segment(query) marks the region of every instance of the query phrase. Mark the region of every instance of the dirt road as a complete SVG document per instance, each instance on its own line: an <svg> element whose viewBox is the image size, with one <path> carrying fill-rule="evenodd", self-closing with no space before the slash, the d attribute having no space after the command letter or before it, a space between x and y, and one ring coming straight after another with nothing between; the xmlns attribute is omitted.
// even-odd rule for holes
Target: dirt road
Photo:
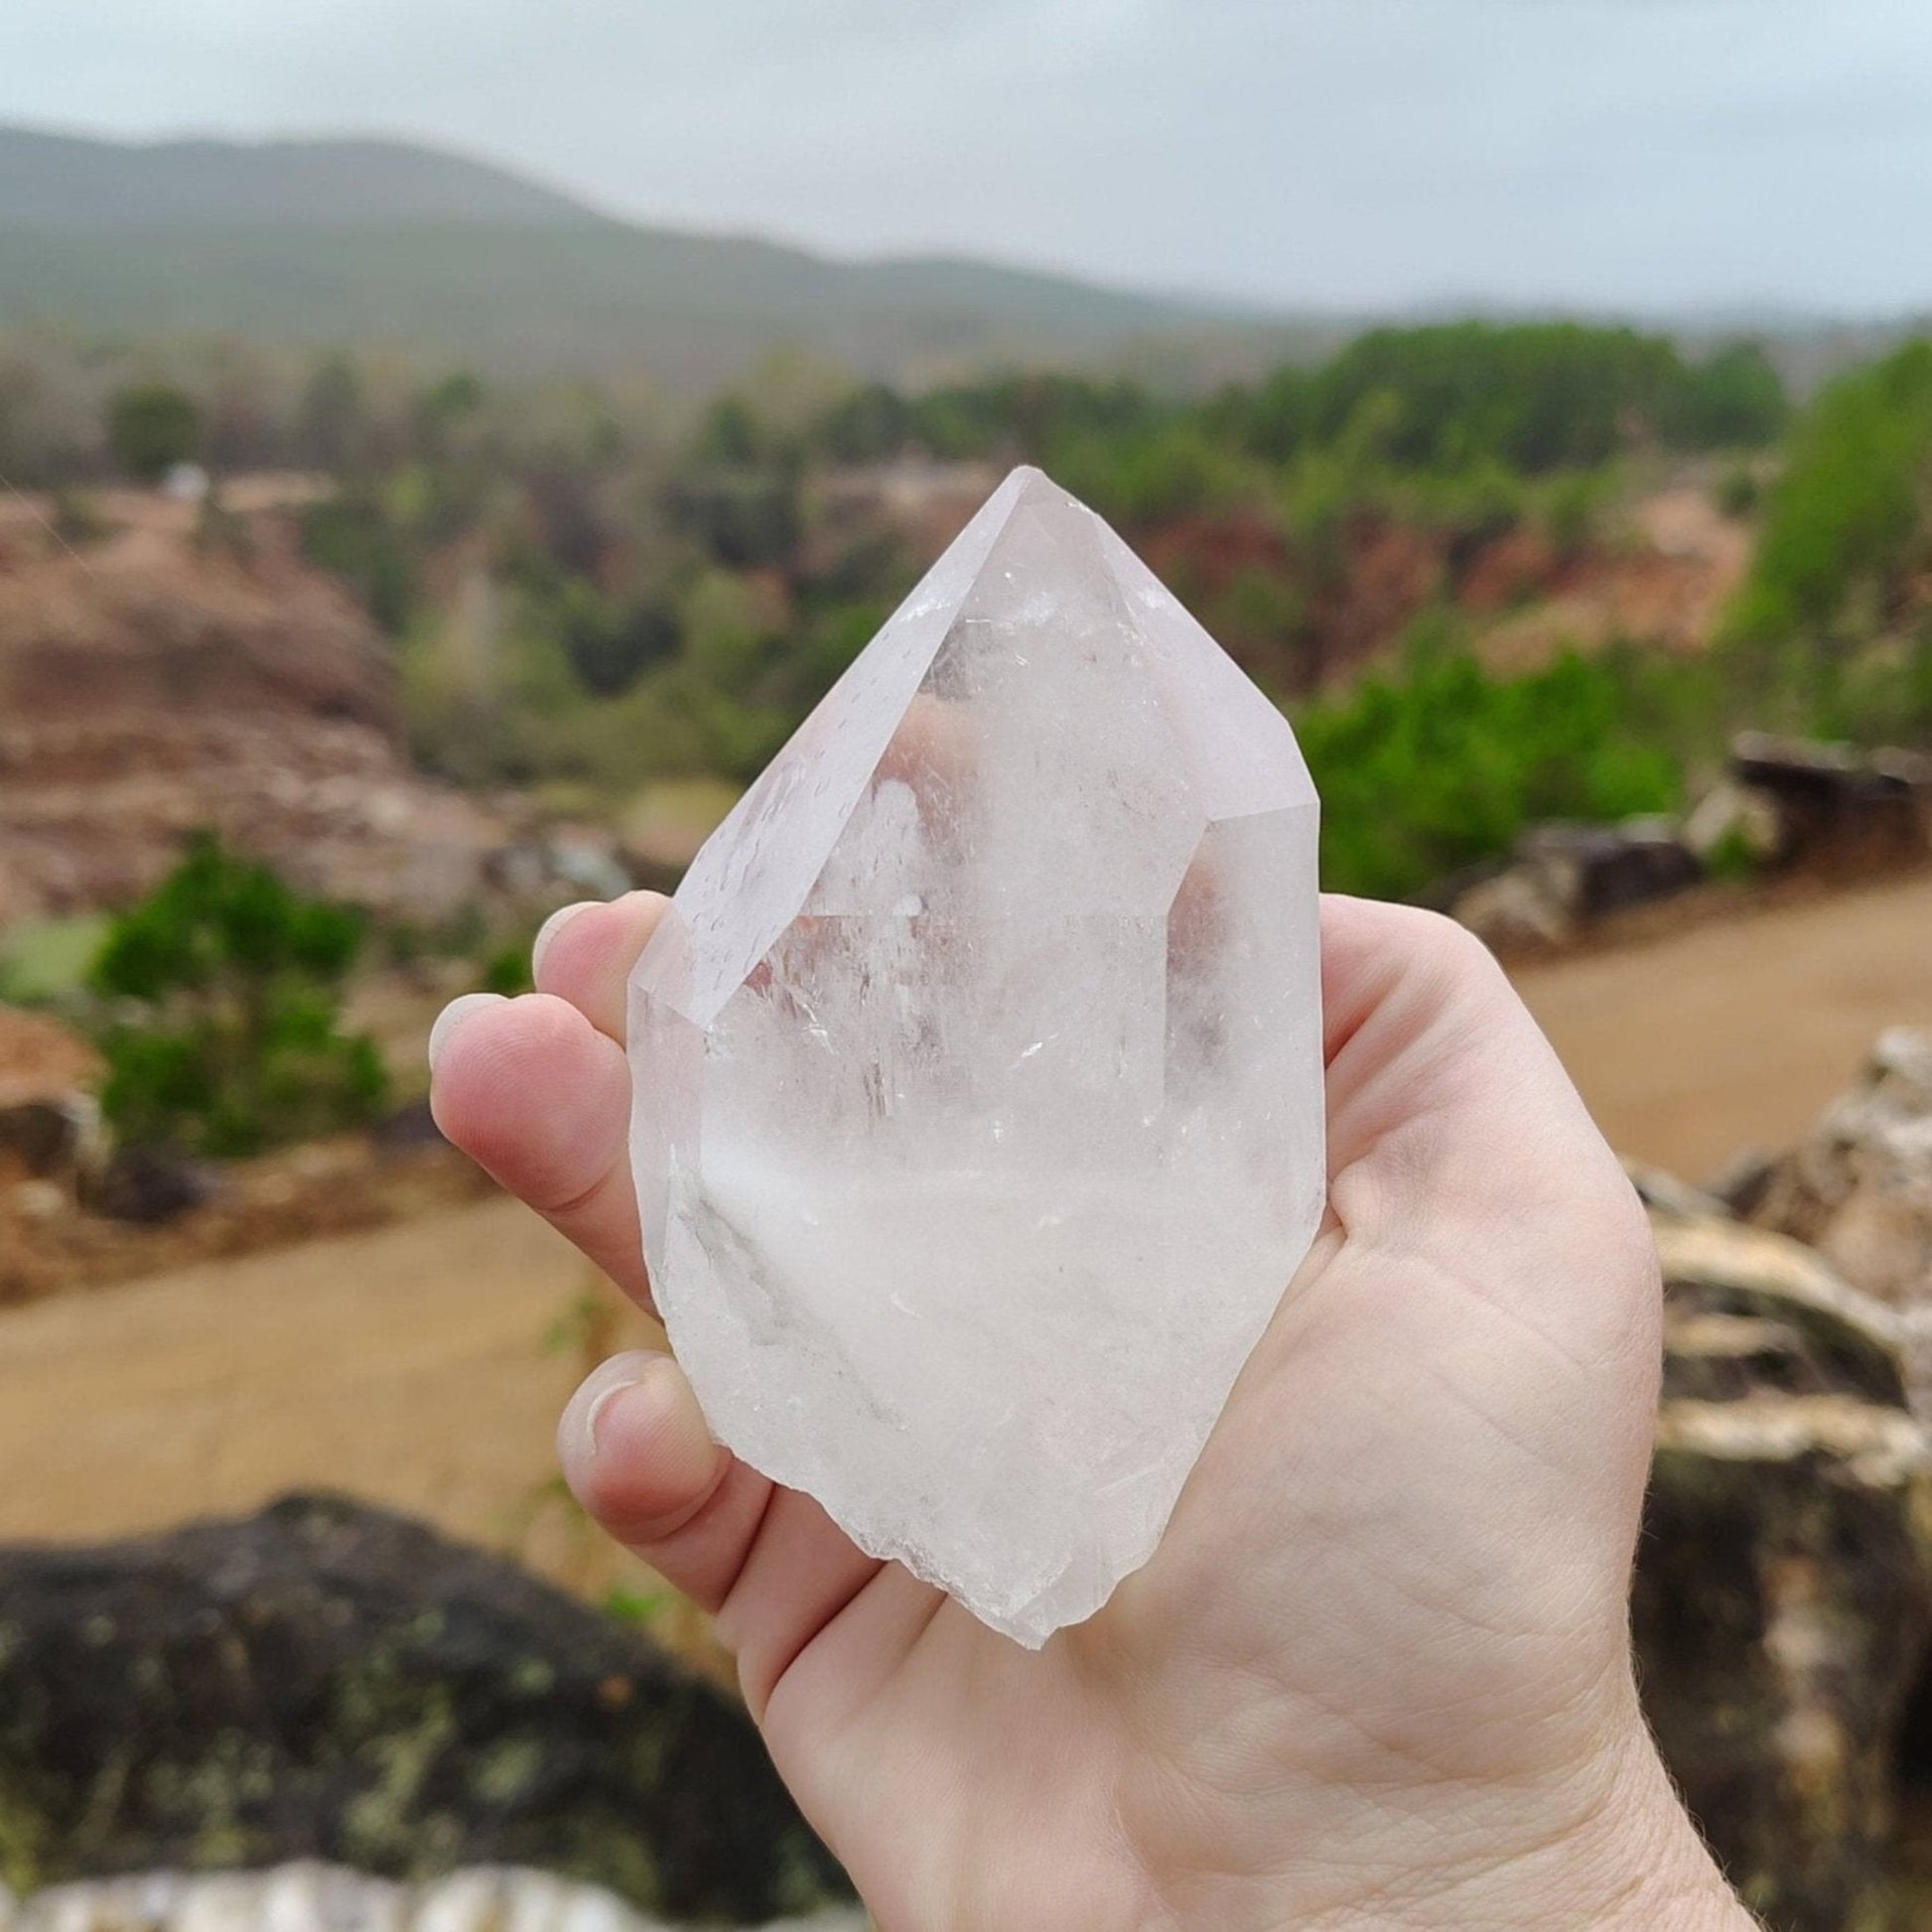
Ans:
<svg viewBox="0 0 1932 1932"><path fill-rule="evenodd" d="M1773 1150L1789 1144L1850 1079L1879 1029L1892 1024L1932 1025L1932 878L1921 877L1702 924L1651 941L1521 971L1516 983L1568 1065L1605 1134L1620 1151L1696 1180L1708 1180L1741 1148L1754 1144Z"/></svg>
<svg viewBox="0 0 1932 1932"><path fill-rule="evenodd" d="M495 1200L380 1231L211 1265L134 1285L38 1303L0 1314L0 1540L108 1537L204 1514L244 1511L293 1486L340 1487L425 1515L460 1533L496 1545L513 1542L554 1467L551 1439L558 1410L580 1371L569 1350L546 1349L547 1333L571 1321L587 1276L565 1243L514 1202ZM560 1568L570 1556L554 1519L532 1532L546 1567Z"/></svg>
<svg viewBox="0 0 1932 1932"><path fill-rule="evenodd" d="M563 1243L514 1204L495 1200L391 1228L0 1312L0 1539L107 1537L209 1512L244 1510L293 1485L329 1484L381 1499L492 1544L517 1542L516 1520L553 1474L552 1420L582 1364L544 1348L544 1335L581 1298L585 1278ZM1742 1143L1788 1141L1844 1083L1878 1028L1894 1022L1932 1023L1932 878L1759 913L1522 973L1521 985L1613 1140L1625 1151L1703 1178ZM553 1519L521 1546L542 1567L587 1583L586 1556Z"/></svg>

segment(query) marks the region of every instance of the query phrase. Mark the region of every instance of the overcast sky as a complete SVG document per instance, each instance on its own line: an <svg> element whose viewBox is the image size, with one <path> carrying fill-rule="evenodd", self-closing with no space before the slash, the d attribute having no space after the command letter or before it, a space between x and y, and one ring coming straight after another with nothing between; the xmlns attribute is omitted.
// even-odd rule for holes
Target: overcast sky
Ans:
<svg viewBox="0 0 1932 1932"><path fill-rule="evenodd" d="M785 236L841 252L952 251L1064 267L1122 282L1256 297L1275 304L1345 309L1471 299L1651 309L1773 304L1851 314L1932 306L1932 0L0 0L0 119L118 134L378 131L421 137L499 159L636 217Z"/></svg>

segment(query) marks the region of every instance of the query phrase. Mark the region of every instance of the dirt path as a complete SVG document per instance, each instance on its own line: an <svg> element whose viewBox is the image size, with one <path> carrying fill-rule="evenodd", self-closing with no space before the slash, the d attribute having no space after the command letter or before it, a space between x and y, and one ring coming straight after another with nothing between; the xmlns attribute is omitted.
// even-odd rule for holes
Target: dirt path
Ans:
<svg viewBox="0 0 1932 1932"><path fill-rule="evenodd" d="M553 1474L552 1422L582 1363L544 1349L544 1335L580 1302L586 1278L563 1243L513 1203L493 1200L392 1227L0 1312L0 1539L108 1537L211 1512L244 1510L291 1486L326 1484L372 1496L493 1544L518 1542L514 1523ZM1845 1082L1877 1029L1893 1022L1932 1024L1932 878L1760 913L1523 972L1519 982L1614 1141L1625 1151L1701 1179L1744 1143L1788 1141ZM520 1545L539 1566L589 1586L598 1562L553 1518Z"/></svg>
<svg viewBox="0 0 1932 1932"><path fill-rule="evenodd" d="M554 1468L552 1438L557 1412L581 1370L568 1352L545 1351L546 1333L571 1315L588 1276L565 1243L515 1203L498 1199L393 1228L203 1267L121 1288L52 1300L0 1314L0 1540L109 1537L204 1514L245 1511L294 1486L346 1489L418 1513L483 1542L508 1543ZM554 1521L538 1529L536 1554L555 1570L570 1557Z"/></svg>
<svg viewBox="0 0 1932 1932"><path fill-rule="evenodd" d="M1932 1025L1932 878L1918 878L1699 925L1644 943L1520 971L1516 981L1615 1147L1693 1180L1708 1180L1741 1148L1754 1144L1774 1150L1791 1142L1851 1077L1879 1029L1892 1024Z"/></svg>

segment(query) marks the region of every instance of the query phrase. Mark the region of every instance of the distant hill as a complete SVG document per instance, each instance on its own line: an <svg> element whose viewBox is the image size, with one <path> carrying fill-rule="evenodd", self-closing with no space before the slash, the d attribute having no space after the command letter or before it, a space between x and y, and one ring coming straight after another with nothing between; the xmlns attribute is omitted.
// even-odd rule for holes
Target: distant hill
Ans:
<svg viewBox="0 0 1932 1932"><path fill-rule="evenodd" d="M680 387L718 382L777 347L799 346L866 372L910 379L1003 361L1104 363L1184 381L1233 374L1339 340L1345 330L1101 287L1070 278L949 258L842 262L768 241L648 228L611 219L564 196L484 164L392 141L331 140L245 144L199 140L136 146L0 127L0 328L42 323L121 340L239 334L271 346L375 346L525 368L643 368Z"/></svg>
<svg viewBox="0 0 1932 1932"><path fill-rule="evenodd" d="M286 140L247 144L197 139L132 145L0 125L0 228L81 231L273 225L362 229L414 222L586 226L601 218L575 201L492 166L400 142L376 140Z"/></svg>

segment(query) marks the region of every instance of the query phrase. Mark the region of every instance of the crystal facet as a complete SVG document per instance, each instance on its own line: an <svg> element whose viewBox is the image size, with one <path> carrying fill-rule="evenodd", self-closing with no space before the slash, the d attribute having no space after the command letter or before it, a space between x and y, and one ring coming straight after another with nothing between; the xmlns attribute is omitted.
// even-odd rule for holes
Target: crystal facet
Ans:
<svg viewBox="0 0 1932 1932"><path fill-rule="evenodd" d="M773 761L695 861L632 978L633 1155L655 1300L715 1434L744 1460L816 1498L861 1547L941 1586L987 1623L1031 1645L1092 1612L1152 1554L1197 1452L1318 1225L1324 1190L1314 792L1287 722L1104 523L1035 471L1012 476Z"/></svg>

